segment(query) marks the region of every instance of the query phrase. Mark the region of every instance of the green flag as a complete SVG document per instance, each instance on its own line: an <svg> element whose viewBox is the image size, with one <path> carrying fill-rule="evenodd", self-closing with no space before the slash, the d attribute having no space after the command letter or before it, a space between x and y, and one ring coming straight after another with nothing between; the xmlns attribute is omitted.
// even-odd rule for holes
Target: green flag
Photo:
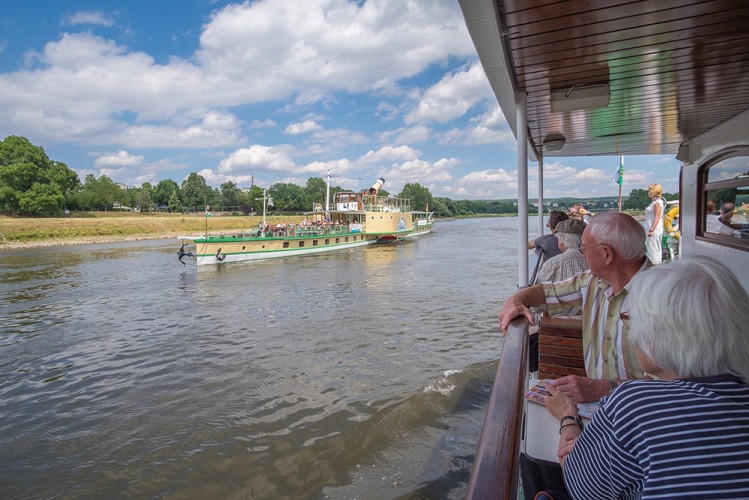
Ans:
<svg viewBox="0 0 749 500"><path fill-rule="evenodd" d="M612 178L620 187L622 186L624 170L624 159L623 155L620 155L620 160L619 165L616 170L612 177Z"/></svg>

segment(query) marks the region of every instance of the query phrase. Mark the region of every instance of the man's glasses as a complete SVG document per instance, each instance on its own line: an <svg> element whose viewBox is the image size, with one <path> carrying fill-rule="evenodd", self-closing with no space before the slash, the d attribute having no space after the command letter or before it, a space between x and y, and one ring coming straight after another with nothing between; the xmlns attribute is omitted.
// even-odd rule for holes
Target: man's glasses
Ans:
<svg viewBox="0 0 749 500"><path fill-rule="evenodd" d="M585 254L587 249L593 248L599 246L606 245L604 244L594 244L596 245L591 245L586 248L586 247L581 245L579 248L580 253L584 255Z"/></svg>

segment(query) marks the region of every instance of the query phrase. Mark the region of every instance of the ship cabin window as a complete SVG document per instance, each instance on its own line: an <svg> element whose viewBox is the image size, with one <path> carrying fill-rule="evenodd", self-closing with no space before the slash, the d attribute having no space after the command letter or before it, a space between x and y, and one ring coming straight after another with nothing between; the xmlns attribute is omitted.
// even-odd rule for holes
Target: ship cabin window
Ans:
<svg viewBox="0 0 749 500"><path fill-rule="evenodd" d="M329 245L330 241L329 239L325 239L325 245Z"/></svg>
<svg viewBox="0 0 749 500"><path fill-rule="evenodd" d="M287 242L283 242L283 248L289 248L289 242L285 241Z"/></svg>
<svg viewBox="0 0 749 500"><path fill-rule="evenodd" d="M697 238L719 244L749 251L749 146L726 149L720 152L700 167L700 191L698 227Z"/></svg>
<svg viewBox="0 0 749 500"><path fill-rule="evenodd" d="M304 241L302 240L303 241L299 241L299 247L304 247Z"/></svg>
<svg viewBox="0 0 749 500"><path fill-rule="evenodd" d="M313 240L313 246L318 246L318 240Z"/></svg>
<svg viewBox="0 0 749 500"><path fill-rule="evenodd" d="M336 238L335 241L337 243L339 243L340 242L340 238Z"/></svg>
<svg viewBox="0 0 749 500"><path fill-rule="evenodd" d="M345 242L348 242L349 241L349 237L345 237Z"/></svg>

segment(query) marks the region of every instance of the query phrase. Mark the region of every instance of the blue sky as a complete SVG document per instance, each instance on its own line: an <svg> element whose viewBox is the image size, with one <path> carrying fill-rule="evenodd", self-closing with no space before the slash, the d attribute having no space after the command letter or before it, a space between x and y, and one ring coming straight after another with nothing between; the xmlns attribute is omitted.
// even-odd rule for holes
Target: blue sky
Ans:
<svg viewBox="0 0 749 500"><path fill-rule="evenodd" d="M191 171L200 173L214 188L229 180L244 188L252 182L265 188L279 181L303 185L309 177L331 177L333 184L352 189L368 188L378 176L386 179L385 189L394 194L410 181L429 187L433 195L459 199L516 198L516 143L497 105L479 63L456 0L267 0L239 3L218 0L92 1L34 1L8 0L0 11L0 138L18 134L43 147L51 159L64 162L83 178L89 173L132 185L168 179L181 183ZM544 180L546 197L616 196L619 187L610 179L619 157L546 159ZM675 158L662 156L627 156L623 194L659 181L667 192L677 192L679 163ZM530 175L530 193L536 193L536 176Z"/></svg>

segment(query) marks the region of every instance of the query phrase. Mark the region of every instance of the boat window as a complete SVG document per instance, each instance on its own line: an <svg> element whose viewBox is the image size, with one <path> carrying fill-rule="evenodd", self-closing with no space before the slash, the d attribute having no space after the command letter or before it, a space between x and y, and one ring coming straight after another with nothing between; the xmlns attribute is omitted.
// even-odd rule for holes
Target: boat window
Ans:
<svg viewBox="0 0 749 500"><path fill-rule="evenodd" d="M285 241L287 242L283 242L283 248L289 248L289 242Z"/></svg>
<svg viewBox="0 0 749 500"><path fill-rule="evenodd" d="M313 246L317 246L318 244L318 240L313 240Z"/></svg>
<svg viewBox="0 0 749 500"><path fill-rule="evenodd" d="M325 239L325 245L329 245L330 241L329 239Z"/></svg>
<svg viewBox="0 0 749 500"><path fill-rule="evenodd" d="M345 237L345 242L348 242L349 241L349 237Z"/></svg>
<svg viewBox="0 0 749 500"><path fill-rule="evenodd" d="M701 190L699 227L698 238L740 249L749 250L749 146L723 150L706 162L700 169Z"/></svg>
<svg viewBox="0 0 749 500"><path fill-rule="evenodd" d="M302 240L303 241L299 241L299 247L304 247L304 241Z"/></svg>
<svg viewBox="0 0 749 500"><path fill-rule="evenodd" d="M340 238L336 238L336 243L339 243L340 242Z"/></svg>

